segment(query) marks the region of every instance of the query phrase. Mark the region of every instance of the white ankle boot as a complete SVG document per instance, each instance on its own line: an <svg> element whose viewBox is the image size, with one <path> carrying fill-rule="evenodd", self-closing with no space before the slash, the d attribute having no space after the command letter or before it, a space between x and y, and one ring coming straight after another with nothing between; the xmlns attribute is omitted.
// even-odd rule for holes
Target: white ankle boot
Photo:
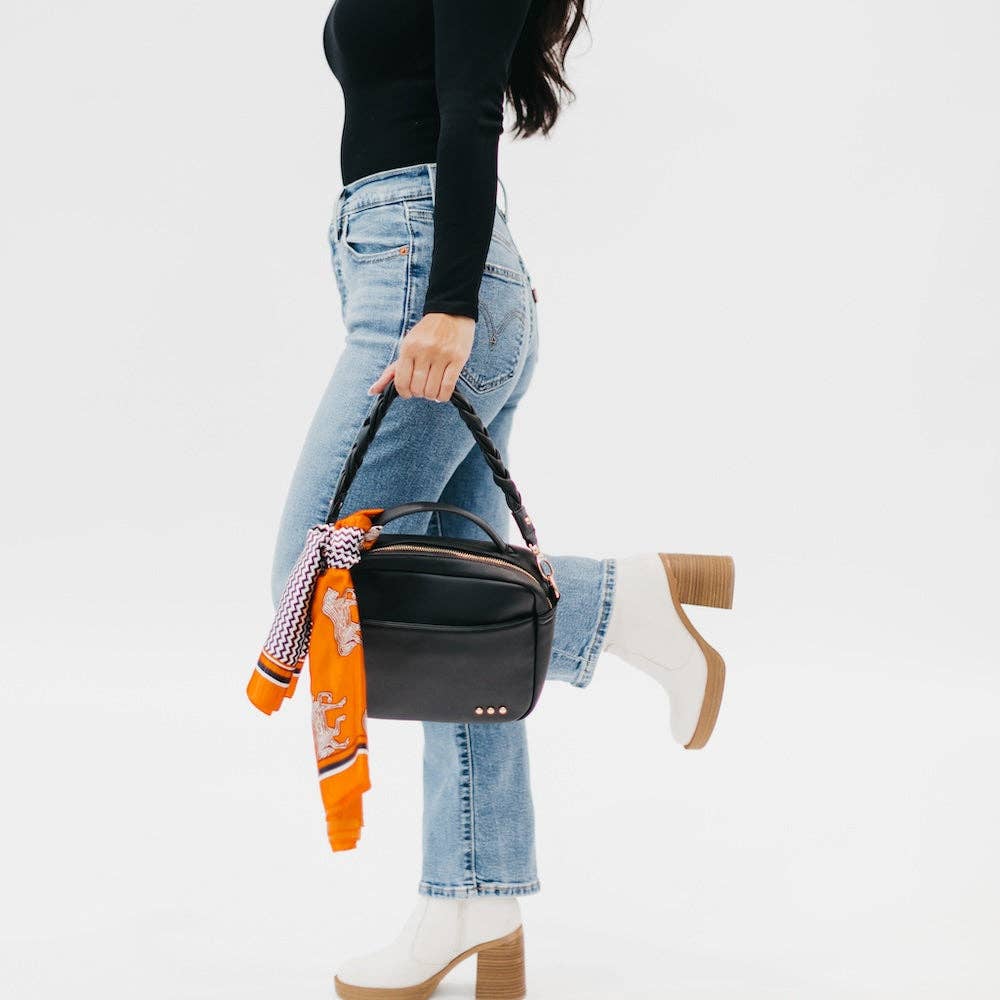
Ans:
<svg viewBox="0 0 1000 1000"><path fill-rule="evenodd" d="M477 896L461 899L421 896L401 932L391 944L375 952L347 961L335 977L336 994L345 1000L425 1000L431 996L443 978L465 958L478 954L476 997L492 1000L521 1000L526 994L522 921L517 898L510 896Z"/></svg>
<svg viewBox="0 0 1000 1000"><path fill-rule="evenodd" d="M698 633L683 610L682 601L721 607L732 607L733 563L729 557L674 555L653 552L617 558L614 601L603 648L655 678L667 692L670 700L671 728L674 740L691 749L703 747L712 733L721 703L726 668L721 656Z"/></svg>

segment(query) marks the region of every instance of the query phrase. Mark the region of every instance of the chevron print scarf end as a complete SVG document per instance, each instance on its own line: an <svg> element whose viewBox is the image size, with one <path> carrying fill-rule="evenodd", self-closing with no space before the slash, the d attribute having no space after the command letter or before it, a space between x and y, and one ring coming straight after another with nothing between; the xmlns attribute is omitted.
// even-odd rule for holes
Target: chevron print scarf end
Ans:
<svg viewBox="0 0 1000 1000"><path fill-rule="evenodd" d="M334 851L356 848L363 822L362 796L369 786L365 674L360 619L350 571L363 550L373 543L371 518L383 508L362 509L331 524L319 524L309 530L305 545L287 580L275 617L246 690L250 700L261 712L272 714L293 694L304 663L308 655L312 705L312 729L329 842Z"/></svg>

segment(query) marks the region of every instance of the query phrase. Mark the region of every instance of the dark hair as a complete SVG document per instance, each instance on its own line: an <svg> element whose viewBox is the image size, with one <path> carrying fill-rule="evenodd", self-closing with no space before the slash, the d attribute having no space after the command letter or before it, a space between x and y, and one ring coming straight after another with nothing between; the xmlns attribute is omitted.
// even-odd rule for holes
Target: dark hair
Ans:
<svg viewBox="0 0 1000 1000"><path fill-rule="evenodd" d="M526 138L538 132L546 135L553 126L564 102L568 103L576 97L564 76L566 55L581 25L589 27L584 11L585 0L533 0L512 56L506 96L515 113L514 135Z"/></svg>

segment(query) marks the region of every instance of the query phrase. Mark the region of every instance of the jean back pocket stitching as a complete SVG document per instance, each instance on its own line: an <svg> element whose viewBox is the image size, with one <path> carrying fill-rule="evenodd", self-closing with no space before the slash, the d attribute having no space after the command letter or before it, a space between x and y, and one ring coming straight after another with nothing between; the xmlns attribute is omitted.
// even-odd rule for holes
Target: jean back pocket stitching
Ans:
<svg viewBox="0 0 1000 1000"><path fill-rule="evenodd" d="M500 337L513 321L517 332L514 354L509 367L489 378L477 373L475 367L465 368L460 372L460 379L476 392L485 392L496 388L512 379L520 362L524 343L524 308L515 305L505 313L501 320L497 322L487 304L480 302L480 316L487 330L487 344L491 350L496 346ZM470 355L470 362L475 359Z"/></svg>

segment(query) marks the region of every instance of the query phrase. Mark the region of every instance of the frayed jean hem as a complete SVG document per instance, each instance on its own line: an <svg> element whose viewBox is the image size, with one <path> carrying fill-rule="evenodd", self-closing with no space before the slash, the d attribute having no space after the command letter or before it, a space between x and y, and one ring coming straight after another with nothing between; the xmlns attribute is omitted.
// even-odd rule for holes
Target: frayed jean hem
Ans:
<svg viewBox="0 0 1000 1000"><path fill-rule="evenodd" d="M481 882L474 885L452 886L442 885L421 880L418 886L419 894L432 897L457 899L488 896L523 896L537 894L540 890L540 883L538 880L513 884Z"/></svg>

